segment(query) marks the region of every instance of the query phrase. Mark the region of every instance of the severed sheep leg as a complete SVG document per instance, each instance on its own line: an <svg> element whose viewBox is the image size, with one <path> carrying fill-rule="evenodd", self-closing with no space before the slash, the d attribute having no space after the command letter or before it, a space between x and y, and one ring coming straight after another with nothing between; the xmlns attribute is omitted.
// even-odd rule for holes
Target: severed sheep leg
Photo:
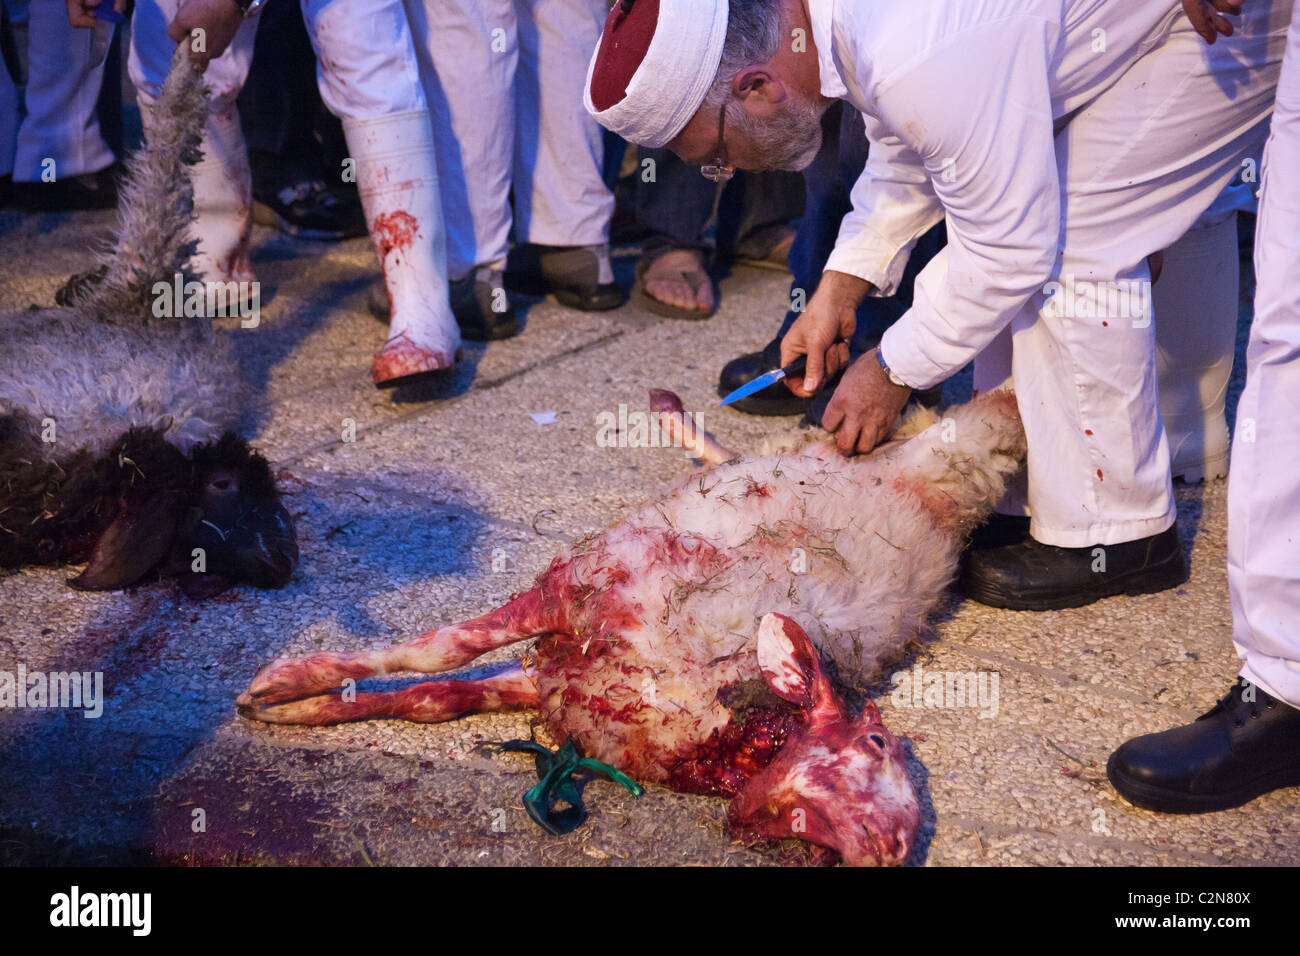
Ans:
<svg viewBox="0 0 1300 956"><path fill-rule="evenodd" d="M540 585L516 596L500 608L466 622L435 629L407 643L380 650L346 653L324 652L298 659L282 658L265 665L237 701L241 708L296 699L341 686L345 680L359 680L398 671L442 672L460 667L492 649L547 633L566 630L566 606L549 588Z"/></svg>
<svg viewBox="0 0 1300 956"><path fill-rule="evenodd" d="M375 718L392 718L421 723L432 723L451 720L470 713L503 711L537 707L538 695L534 682L518 663L509 669L486 679L468 681L444 680L419 683L396 691L359 693L352 691L326 693L281 703L262 705L241 703L239 709L242 716L270 723L312 725L323 725Z"/></svg>

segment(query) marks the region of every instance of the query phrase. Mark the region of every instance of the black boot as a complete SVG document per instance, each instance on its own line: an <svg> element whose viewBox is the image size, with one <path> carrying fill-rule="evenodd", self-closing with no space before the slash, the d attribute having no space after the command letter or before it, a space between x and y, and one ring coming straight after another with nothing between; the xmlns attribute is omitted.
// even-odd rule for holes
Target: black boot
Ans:
<svg viewBox="0 0 1300 956"><path fill-rule="evenodd" d="M717 391L720 397L725 397L751 380L780 366L780 338L772 340L762 351L742 355L726 364L721 372ZM748 414L764 416L785 416L805 413L813 400L794 395L782 381L771 386L733 403L729 407Z"/></svg>
<svg viewBox="0 0 1300 956"><path fill-rule="evenodd" d="M527 294L541 294L552 293L561 304L581 311L602 311L619 307L624 302L624 294L617 282L600 282L601 256L590 246L548 246L518 243L510 250L506 280L512 287Z"/></svg>
<svg viewBox="0 0 1300 956"><path fill-rule="evenodd" d="M449 297L454 315L464 337L474 341L489 341L510 338L518 334L522 327L506 293L502 271L479 266L459 281L449 282Z"/></svg>
<svg viewBox="0 0 1300 956"><path fill-rule="evenodd" d="M988 517L985 523L976 528L971 536L965 551L970 552L1002 547L1023 542L1029 538L1030 517L1021 515L1012 515L995 512Z"/></svg>
<svg viewBox="0 0 1300 956"><path fill-rule="evenodd" d="M1109 596L1153 593L1180 585L1188 578L1188 570L1175 525L1160 534L1130 542L1077 548L1064 548L1047 545L1028 537L1014 544L964 551L958 578L958 590L966 596L988 606L1019 610L1051 610L1082 606Z"/></svg>
<svg viewBox="0 0 1300 956"><path fill-rule="evenodd" d="M1128 740L1110 756L1107 766L1108 777L1117 791L1131 803L1141 808L1170 813L1195 813L1235 808L1265 793L1287 786L1300 786L1300 711L1266 694L1261 689L1242 680L1208 712L1190 724Z"/></svg>

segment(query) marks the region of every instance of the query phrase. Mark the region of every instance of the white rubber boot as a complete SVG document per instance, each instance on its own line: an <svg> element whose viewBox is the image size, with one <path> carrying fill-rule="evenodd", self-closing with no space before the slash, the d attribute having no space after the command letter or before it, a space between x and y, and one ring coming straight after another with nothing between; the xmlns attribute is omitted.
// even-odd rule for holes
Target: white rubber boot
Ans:
<svg viewBox="0 0 1300 956"><path fill-rule="evenodd" d="M390 304L390 337L372 365L372 378L379 387L397 386L453 366L462 340L448 300L445 239L437 181L431 121L427 110L413 110L370 119L345 119L343 125L352 159L356 162L357 184L372 241L381 265Z"/></svg>
<svg viewBox="0 0 1300 956"><path fill-rule="evenodd" d="M227 108L210 110L201 146L203 157L189 170L194 189L195 220L191 233L198 241L198 248L190 264L191 269L206 282L252 282L257 280L248 255L252 226L252 183L247 151L236 108L232 103Z"/></svg>
<svg viewBox="0 0 1300 956"><path fill-rule="evenodd" d="M1228 475L1229 440L1225 404L1233 360L1238 315L1240 270L1238 257L1237 218L1235 211L1226 220L1204 228L1194 228L1164 253L1163 271L1152 292L1155 311L1160 410L1168 438L1173 477L1192 483Z"/></svg>

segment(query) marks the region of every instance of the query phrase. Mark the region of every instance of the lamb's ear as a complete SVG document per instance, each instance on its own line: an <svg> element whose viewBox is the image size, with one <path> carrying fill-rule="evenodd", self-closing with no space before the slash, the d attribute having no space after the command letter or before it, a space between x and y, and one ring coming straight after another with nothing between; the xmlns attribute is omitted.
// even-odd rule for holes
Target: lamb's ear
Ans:
<svg viewBox="0 0 1300 956"><path fill-rule="evenodd" d="M759 664L766 682L774 693L808 712L812 723L833 721L844 718L842 705L822 667L815 648L801 627L791 619L776 613L768 613L760 621L757 646Z"/></svg>
<svg viewBox="0 0 1300 956"><path fill-rule="evenodd" d="M179 496L160 492L139 501L127 502L118 515L96 542L87 569L67 583L81 590L116 590L134 584L159 565L169 554L184 505Z"/></svg>

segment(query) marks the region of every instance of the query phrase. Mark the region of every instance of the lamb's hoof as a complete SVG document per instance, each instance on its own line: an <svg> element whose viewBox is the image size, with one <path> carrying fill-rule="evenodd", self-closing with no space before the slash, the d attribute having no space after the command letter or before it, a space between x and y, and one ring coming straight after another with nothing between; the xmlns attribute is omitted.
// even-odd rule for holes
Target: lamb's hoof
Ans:
<svg viewBox="0 0 1300 956"><path fill-rule="evenodd" d="M238 697L236 703L242 713L247 709L307 696L328 688L330 684L322 685L320 679L314 676L310 662L305 659L280 658L263 667L254 678L247 690Z"/></svg>
<svg viewBox="0 0 1300 956"><path fill-rule="evenodd" d="M389 340L373 361L371 372L373 381L378 388L392 388L417 382L454 367L459 355L421 346L403 334Z"/></svg>
<svg viewBox="0 0 1300 956"><path fill-rule="evenodd" d="M246 719L275 724L314 725L337 723L351 716L356 717L355 707L351 714L345 711L338 695L319 695L300 700L294 700L276 704L259 705L239 703L237 707L238 714Z"/></svg>

